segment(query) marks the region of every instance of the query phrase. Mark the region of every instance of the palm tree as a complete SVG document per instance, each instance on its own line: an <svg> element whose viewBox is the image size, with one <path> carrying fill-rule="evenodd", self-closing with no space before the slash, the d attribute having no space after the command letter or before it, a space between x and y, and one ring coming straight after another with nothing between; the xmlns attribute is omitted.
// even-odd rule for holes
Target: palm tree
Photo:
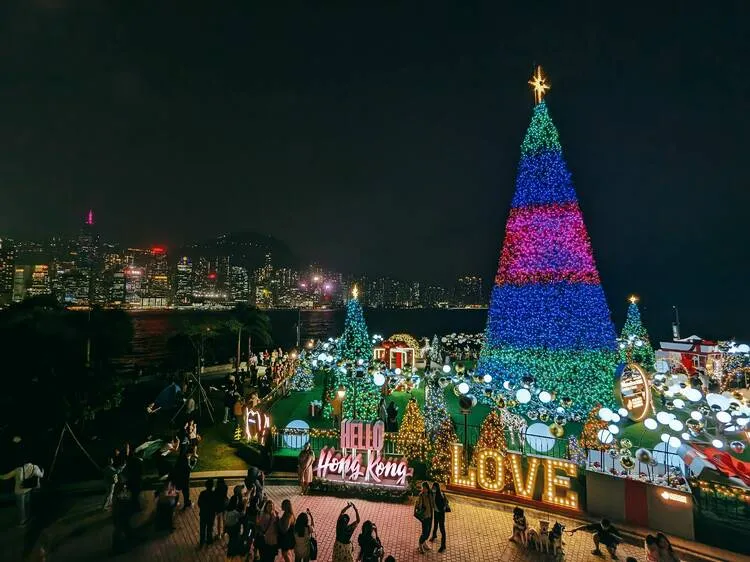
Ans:
<svg viewBox="0 0 750 562"><path fill-rule="evenodd" d="M241 359L241 351L242 331L246 331L251 338L259 342L263 345L268 345L271 341L271 326L269 317L256 308L243 304L239 304L232 310L230 319L225 323L226 327L233 333L237 333L236 354L236 371L238 373ZM250 343L248 345L248 354L251 352Z"/></svg>

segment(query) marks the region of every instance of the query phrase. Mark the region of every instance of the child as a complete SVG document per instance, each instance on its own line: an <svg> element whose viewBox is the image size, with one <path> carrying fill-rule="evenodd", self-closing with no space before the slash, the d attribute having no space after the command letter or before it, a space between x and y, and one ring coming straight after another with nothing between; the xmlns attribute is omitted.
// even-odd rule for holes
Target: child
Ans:
<svg viewBox="0 0 750 562"><path fill-rule="evenodd" d="M509 541L514 542L519 542L525 546L526 546L526 536L527 522L523 510L519 507L515 507L513 511L513 530Z"/></svg>

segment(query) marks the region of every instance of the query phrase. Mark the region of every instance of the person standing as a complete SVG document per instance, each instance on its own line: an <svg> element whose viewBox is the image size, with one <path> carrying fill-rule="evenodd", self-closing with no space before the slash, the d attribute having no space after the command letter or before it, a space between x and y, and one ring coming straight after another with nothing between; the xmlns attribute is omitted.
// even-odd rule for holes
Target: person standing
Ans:
<svg viewBox="0 0 750 562"><path fill-rule="evenodd" d="M256 523L258 536L255 544L260 547L261 562L274 562L279 549L278 538L279 518L272 500L268 500L263 507L262 511L257 518Z"/></svg>
<svg viewBox="0 0 750 562"><path fill-rule="evenodd" d="M446 548L445 514L450 510L447 497L443 492L438 482L433 482L432 490L435 506L433 521L432 538L431 536L430 542L436 541L438 529L440 530L441 538L441 545L438 552L444 552Z"/></svg>
<svg viewBox="0 0 750 562"><path fill-rule="evenodd" d="M305 495L313 478L313 466L316 458L309 442L305 444L305 445L298 458L298 474L301 490L301 494Z"/></svg>
<svg viewBox="0 0 750 562"><path fill-rule="evenodd" d="M386 411L387 412L386 427L386 432L394 432L398 431L398 424L397 419L398 413L398 409L394 402L390 401Z"/></svg>
<svg viewBox="0 0 750 562"><path fill-rule="evenodd" d="M353 551L351 539L360 521L360 517L356 507L353 503L349 502L341 511L336 524L336 539L333 551L333 562L353 562ZM350 516L346 513L349 508L352 508L355 514L355 520L350 523Z"/></svg>
<svg viewBox="0 0 750 562"><path fill-rule="evenodd" d="M363 523L362 530L358 538L358 543L360 548L360 552L358 557L358 561L365 562L379 562L383 555L383 548L377 532L377 528L374 523L368 520Z"/></svg>
<svg viewBox="0 0 750 562"><path fill-rule="evenodd" d="M294 533L295 544L294 548L295 562L310 562L311 558L311 544L314 531L314 521L311 513L308 508L305 513L301 513L297 518L295 522Z"/></svg>
<svg viewBox="0 0 750 562"><path fill-rule="evenodd" d="M32 485L30 481L36 480L36 488L39 488L41 484L41 479L44 475L44 470L38 466L31 463L26 463L18 467L1 476L0 480L5 480L14 479L14 491L19 517L19 524L23 526L27 523L31 515L31 501Z"/></svg>
<svg viewBox="0 0 750 562"><path fill-rule="evenodd" d="M228 501L228 487L225 481L224 477L218 477L214 490L214 503L216 526L216 535L220 541L223 537L225 529L225 520Z"/></svg>
<svg viewBox="0 0 750 562"><path fill-rule="evenodd" d="M198 498L199 516L199 542L200 546L213 544L213 525L215 517L215 507L214 484L213 478L207 478L205 485L205 489L200 493Z"/></svg>
<svg viewBox="0 0 750 562"><path fill-rule="evenodd" d="M284 562L292 562L292 557L295 545L294 530L294 524L296 519L289 499L286 499L281 502L282 514L279 520L279 525L278 542Z"/></svg>
<svg viewBox="0 0 750 562"><path fill-rule="evenodd" d="M182 491L183 497L183 509L187 509L192 505L190 497L190 475L191 471L190 448L185 453L181 454L173 467L171 479L177 489Z"/></svg>
<svg viewBox="0 0 750 562"><path fill-rule="evenodd" d="M105 496L102 509L106 511L111 509L116 485L119 479L119 471L114 464L114 459L111 455L108 459L108 463L104 470L104 476Z"/></svg>
<svg viewBox="0 0 750 562"><path fill-rule="evenodd" d="M435 502L431 492L429 481L422 482L421 490L415 505L415 514L421 522L421 533L419 539L419 552L424 554L430 547L427 541L430 536L435 508Z"/></svg>
<svg viewBox="0 0 750 562"><path fill-rule="evenodd" d="M339 396L338 391L334 395L334 397L330 401L332 412L332 417L333 425L334 429L339 429L341 425L342 418L343 404L343 398Z"/></svg>
<svg viewBox="0 0 750 562"><path fill-rule="evenodd" d="M130 493L134 511L140 511L140 495L142 488L142 462L140 458L128 443L126 446L127 455L127 459L125 467L125 476Z"/></svg>

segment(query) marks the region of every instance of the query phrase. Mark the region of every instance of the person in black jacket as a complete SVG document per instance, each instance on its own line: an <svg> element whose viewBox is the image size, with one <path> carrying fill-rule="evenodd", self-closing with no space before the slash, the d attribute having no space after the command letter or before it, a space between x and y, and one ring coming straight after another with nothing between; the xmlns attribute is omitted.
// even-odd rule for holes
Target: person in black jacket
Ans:
<svg viewBox="0 0 750 562"><path fill-rule="evenodd" d="M433 482L432 491L435 502L435 507L433 519L433 526L432 535L430 542L436 541L438 529L440 530L441 538L441 545L438 552L444 552L446 548L445 514L448 506L448 502L447 498L441 489L438 482Z"/></svg>
<svg viewBox="0 0 750 562"><path fill-rule="evenodd" d="M182 491L183 495L183 509L189 508L192 504L190 497L190 476L192 468L191 453L191 449L187 449L189 450L180 455L173 468L171 479L177 489Z"/></svg>
<svg viewBox="0 0 750 562"><path fill-rule="evenodd" d="M213 544L213 525L216 513L216 502L214 494L214 482L212 477L206 480L205 488L200 494L198 499L199 515L199 545Z"/></svg>

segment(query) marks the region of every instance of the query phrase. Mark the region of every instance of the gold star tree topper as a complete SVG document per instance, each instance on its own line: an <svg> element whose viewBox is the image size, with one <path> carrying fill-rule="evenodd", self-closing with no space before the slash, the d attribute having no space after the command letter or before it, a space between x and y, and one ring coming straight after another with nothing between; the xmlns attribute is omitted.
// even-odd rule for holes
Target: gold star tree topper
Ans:
<svg viewBox="0 0 750 562"><path fill-rule="evenodd" d="M631 295L628 300L633 304L637 303L639 299L638 298L636 295Z"/></svg>
<svg viewBox="0 0 750 562"><path fill-rule="evenodd" d="M355 300L358 299L359 291L357 286L356 283L353 287L352 292L352 296Z"/></svg>
<svg viewBox="0 0 750 562"><path fill-rule="evenodd" d="M537 66L534 74L527 84L531 85L534 92L535 102L537 105L541 102L548 89L549 91L550 87L547 81L546 76L543 74L541 66Z"/></svg>

